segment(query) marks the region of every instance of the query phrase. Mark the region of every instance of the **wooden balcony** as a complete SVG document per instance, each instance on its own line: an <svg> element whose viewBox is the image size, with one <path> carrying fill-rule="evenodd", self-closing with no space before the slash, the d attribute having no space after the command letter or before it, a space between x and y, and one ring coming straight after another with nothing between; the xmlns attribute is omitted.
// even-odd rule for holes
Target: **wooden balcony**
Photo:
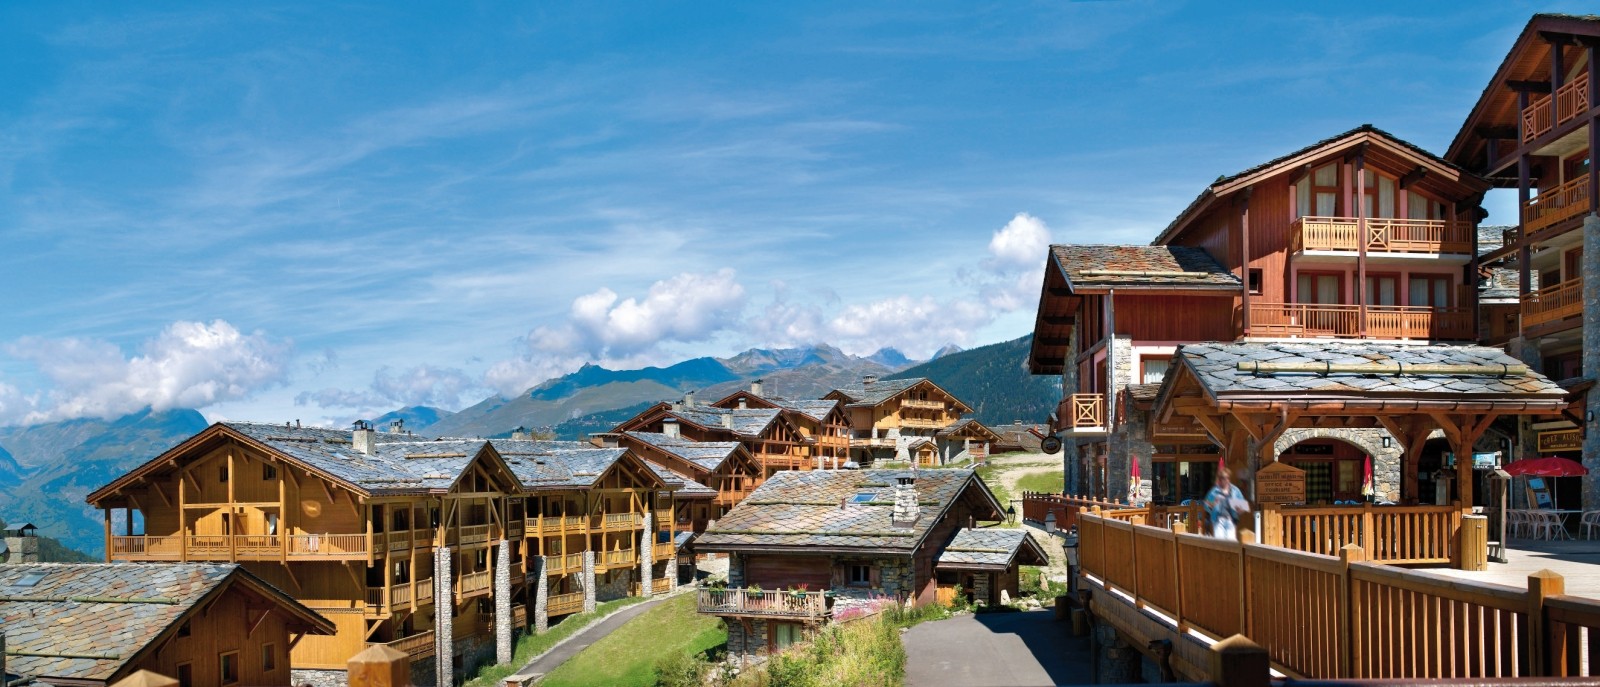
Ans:
<svg viewBox="0 0 1600 687"><path fill-rule="evenodd" d="M768 617L819 620L829 616L829 610L823 592L794 592L777 590L714 589L698 589L697 610L701 613L723 616Z"/></svg>
<svg viewBox="0 0 1600 687"><path fill-rule="evenodd" d="M596 556L596 569L610 569L622 567L630 567L638 561L634 549L599 552Z"/></svg>
<svg viewBox="0 0 1600 687"><path fill-rule="evenodd" d="M1522 324L1526 327L1560 320L1570 317L1581 316L1583 311L1582 279L1576 279L1563 282L1522 295L1521 300Z"/></svg>
<svg viewBox="0 0 1600 687"><path fill-rule="evenodd" d="M919 409L942 411L946 408L946 404L940 401L926 400L904 399L900 404L902 408Z"/></svg>
<svg viewBox="0 0 1600 687"><path fill-rule="evenodd" d="M1558 89L1554 95L1545 95L1531 102L1521 115L1522 127L1521 137L1523 143L1532 142L1549 133L1556 127L1564 124L1578 117L1588 111L1589 78L1587 72L1582 72L1575 78Z"/></svg>
<svg viewBox="0 0 1600 687"><path fill-rule="evenodd" d="M672 580L664 577L657 577L652 579L651 584L651 590L653 594L663 594L672 590ZM636 582L631 585L631 595L636 596L642 596L643 592L643 588L640 583Z"/></svg>
<svg viewBox="0 0 1600 687"><path fill-rule="evenodd" d="M1523 230L1529 235L1567 220L1586 214L1589 208L1588 185L1589 177L1587 174L1575 178L1556 188L1545 192L1525 203L1522 210Z"/></svg>
<svg viewBox="0 0 1600 687"><path fill-rule="evenodd" d="M185 559L185 547L189 561L271 560L282 557L287 542L287 555L292 558L365 558L367 554L366 534L309 534L288 536L270 535L154 535L112 536L110 543L111 559L116 560L139 561L177 561Z"/></svg>
<svg viewBox="0 0 1600 687"><path fill-rule="evenodd" d="M581 612L584 605L583 592L551 595L547 598L546 610L547 616L564 615Z"/></svg>
<svg viewBox="0 0 1600 687"><path fill-rule="evenodd" d="M417 589L416 599L413 599L411 583L394 582L389 591L386 604L383 587L367 588L367 602L370 614L374 608L389 612L396 610L414 607L413 601L418 605L431 603L433 596L432 586L434 581L430 578L416 581Z"/></svg>
<svg viewBox="0 0 1600 687"><path fill-rule="evenodd" d="M655 509L653 512L653 520L658 529L668 529L674 518L673 513L671 509Z"/></svg>
<svg viewBox="0 0 1600 687"><path fill-rule="evenodd" d="M1058 404L1057 417L1060 425L1059 430L1069 435L1080 436L1095 434L1103 434L1107 432L1104 407L1105 399L1104 394L1092 393L1082 393L1068 395Z"/></svg>
<svg viewBox="0 0 1600 687"><path fill-rule="evenodd" d="M1471 255L1472 250L1472 227L1470 223L1459 221L1387 218L1366 218L1366 232L1361 229L1362 219L1350 217L1330 217L1308 216L1295 220L1291 226L1291 252L1299 252L1311 250L1355 252L1361 250L1360 241L1365 235L1366 251L1430 255L1445 254Z"/></svg>
<svg viewBox="0 0 1600 687"><path fill-rule="evenodd" d="M657 562L671 559L677 555L671 543L656 543L652 548L652 559Z"/></svg>
<svg viewBox="0 0 1600 687"><path fill-rule="evenodd" d="M1251 335L1255 337L1296 338L1361 338L1360 308L1354 305L1258 303L1252 302L1250 313ZM1433 308L1422 306L1367 306L1365 339L1470 340L1474 338L1476 324L1472 312L1466 308Z"/></svg>
<svg viewBox="0 0 1600 687"><path fill-rule="evenodd" d="M112 536L109 549L112 560L180 560L182 556L182 547L181 536L165 536L136 535L134 536Z"/></svg>
<svg viewBox="0 0 1600 687"><path fill-rule="evenodd" d="M461 574L454 582L454 589L458 597L464 599L488 594L492 586L492 579L488 570Z"/></svg>
<svg viewBox="0 0 1600 687"><path fill-rule="evenodd" d="M427 658L435 655L435 636L433 630L423 632L389 642L385 645L405 653L413 659Z"/></svg>
<svg viewBox="0 0 1600 687"><path fill-rule="evenodd" d="M623 531L641 528L643 520L639 513L629 513L615 513L594 516L591 527L595 530L612 531Z"/></svg>
<svg viewBox="0 0 1600 687"><path fill-rule="evenodd" d="M485 544L491 539L491 525L487 524L464 526L450 530L448 535L452 543L462 545Z"/></svg>
<svg viewBox="0 0 1600 687"><path fill-rule="evenodd" d="M562 555L551 555L546 557L546 572L547 576L581 573L583 569L583 553Z"/></svg>

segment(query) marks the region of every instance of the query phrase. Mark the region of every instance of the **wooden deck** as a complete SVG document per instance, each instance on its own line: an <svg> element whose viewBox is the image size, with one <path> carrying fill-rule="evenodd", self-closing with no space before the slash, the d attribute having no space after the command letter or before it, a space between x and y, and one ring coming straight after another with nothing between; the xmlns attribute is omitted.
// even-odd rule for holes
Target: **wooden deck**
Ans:
<svg viewBox="0 0 1600 687"><path fill-rule="evenodd" d="M1489 562L1487 571L1479 572L1449 569L1435 569L1430 571L1470 580L1526 588L1528 576L1538 571L1548 569L1565 577L1566 594L1600 599L1600 540L1546 541L1513 539L1507 550L1508 563Z"/></svg>

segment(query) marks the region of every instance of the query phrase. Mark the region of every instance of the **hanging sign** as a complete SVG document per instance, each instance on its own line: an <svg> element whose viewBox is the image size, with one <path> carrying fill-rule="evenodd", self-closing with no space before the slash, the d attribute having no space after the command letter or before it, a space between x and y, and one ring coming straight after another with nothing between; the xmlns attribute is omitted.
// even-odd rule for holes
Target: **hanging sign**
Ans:
<svg viewBox="0 0 1600 687"><path fill-rule="evenodd" d="M1569 429L1540 432L1537 436L1537 450L1542 453L1548 451L1571 451L1582 450L1582 437L1579 429Z"/></svg>
<svg viewBox="0 0 1600 687"><path fill-rule="evenodd" d="M1271 503L1289 505L1303 505L1306 500L1305 471L1280 462L1274 462L1257 471L1255 478L1255 488L1256 498L1259 503Z"/></svg>

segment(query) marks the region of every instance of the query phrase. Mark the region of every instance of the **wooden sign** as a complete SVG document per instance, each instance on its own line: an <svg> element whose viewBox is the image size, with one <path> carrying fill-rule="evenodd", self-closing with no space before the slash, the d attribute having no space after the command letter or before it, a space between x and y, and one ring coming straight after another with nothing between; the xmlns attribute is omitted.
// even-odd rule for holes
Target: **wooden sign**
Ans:
<svg viewBox="0 0 1600 687"><path fill-rule="evenodd" d="M1540 432L1537 436L1537 448L1538 452L1555 451L1570 451L1582 449L1582 439L1580 430L1574 429L1557 430Z"/></svg>
<svg viewBox="0 0 1600 687"><path fill-rule="evenodd" d="M1293 505L1303 505L1306 500L1305 472L1281 462L1274 462L1258 470L1255 477L1255 488L1256 498L1259 503L1269 503Z"/></svg>

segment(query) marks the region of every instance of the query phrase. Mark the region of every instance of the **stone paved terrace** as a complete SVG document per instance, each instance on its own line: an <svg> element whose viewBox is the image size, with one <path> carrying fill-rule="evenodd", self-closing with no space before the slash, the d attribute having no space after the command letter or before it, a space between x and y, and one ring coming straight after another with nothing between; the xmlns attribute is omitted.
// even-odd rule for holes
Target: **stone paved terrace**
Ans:
<svg viewBox="0 0 1600 687"><path fill-rule="evenodd" d="M1580 538L1572 541L1549 541L1513 539L1508 550L1508 563L1489 562L1487 570L1482 572L1448 569L1428 569L1428 571L1470 580L1496 583L1526 589L1528 575L1543 569L1551 570L1565 577L1566 594L1600 599L1600 539L1586 540Z"/></svg>

